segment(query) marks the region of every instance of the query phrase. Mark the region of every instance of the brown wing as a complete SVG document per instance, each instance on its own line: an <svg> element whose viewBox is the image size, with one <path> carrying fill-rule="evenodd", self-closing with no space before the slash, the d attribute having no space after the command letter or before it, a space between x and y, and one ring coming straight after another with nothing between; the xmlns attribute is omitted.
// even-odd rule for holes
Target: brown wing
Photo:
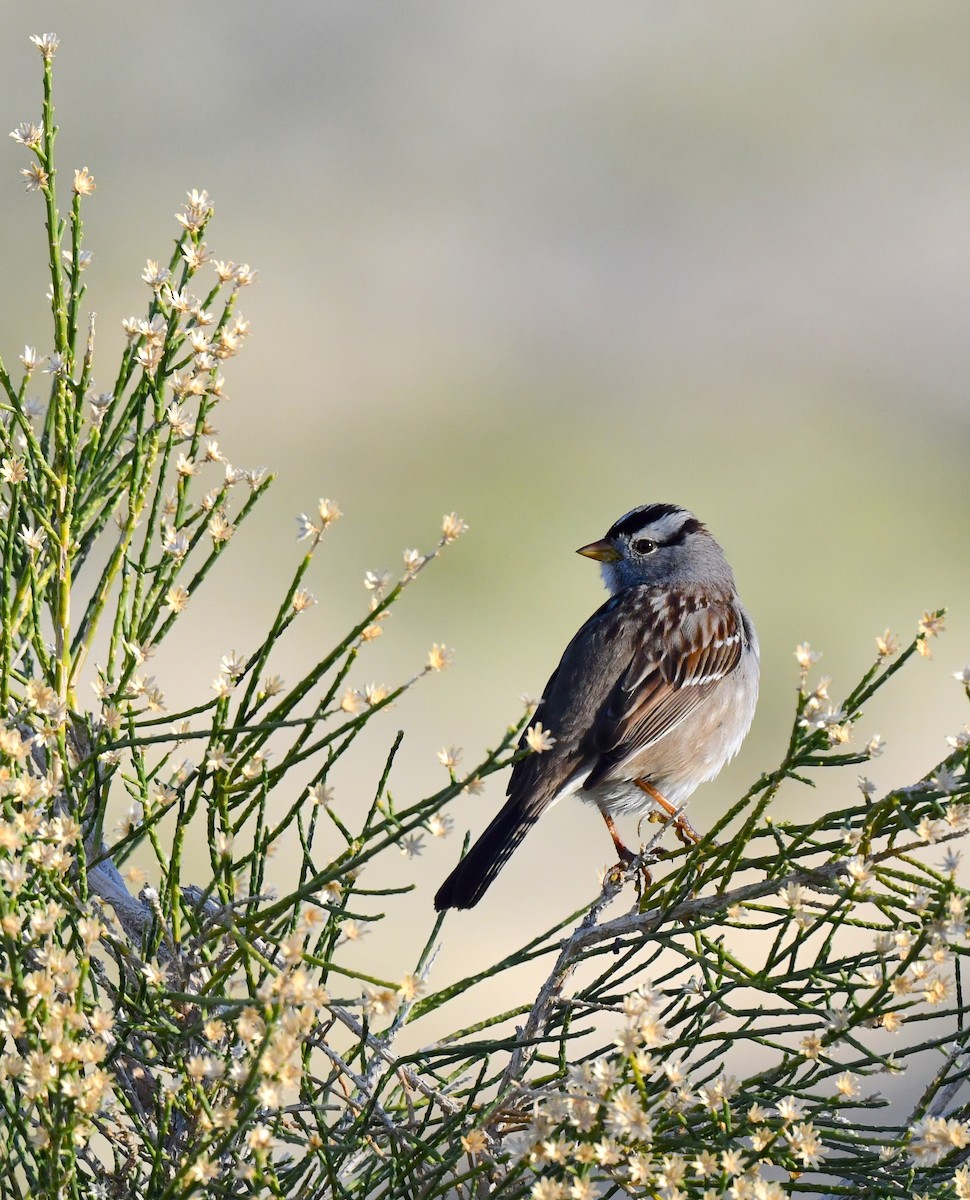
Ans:
<svg viewBox="0 0 970 1200"><path fill-rule="evenodd" d="M686 592L666 598L662 607L651 605L642 614L638 646L626 670L621 675L590 730L585 751L596 760L585 784L593 787L626 760L649 748L689 716L740 662L745 637L740 615L730 599L705 597L702 605Z"/></svg>
<svg viewBox="0 0 970 1200"><path fill-rule="evenodd" d="M507 790L513 805L536 816L574 779L589 772L588 784L595 784L629 756L656 741L692 712L712 690L718 680L738 666L744 637L740 616L727 595L717 598L688 591L661 594L656 589L636 587L612 597L577 631L545 689L535 718L558 739L550 752L530 755L514 767Z"/></svg>

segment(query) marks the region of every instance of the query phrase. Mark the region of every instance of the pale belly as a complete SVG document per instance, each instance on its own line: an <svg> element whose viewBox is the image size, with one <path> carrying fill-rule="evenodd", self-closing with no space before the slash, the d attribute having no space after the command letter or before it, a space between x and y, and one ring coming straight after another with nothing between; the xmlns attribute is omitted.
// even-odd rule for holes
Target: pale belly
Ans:
<svg viewBox="0 0 970 1200"><path fill-rule="evenodd" d="M642 778L653 785L672 806L680 807L699 785L714 778L726 763L736 755L751 725L757 698L757 675L753 670L740 688L721 688L704 704L666 735L644 751L639 751L615 769L612 776L588 790L583 787L582 778L576 779L568 790L610 815L646 814L656 807L649 795L636 785L635 777Z"/></svg>

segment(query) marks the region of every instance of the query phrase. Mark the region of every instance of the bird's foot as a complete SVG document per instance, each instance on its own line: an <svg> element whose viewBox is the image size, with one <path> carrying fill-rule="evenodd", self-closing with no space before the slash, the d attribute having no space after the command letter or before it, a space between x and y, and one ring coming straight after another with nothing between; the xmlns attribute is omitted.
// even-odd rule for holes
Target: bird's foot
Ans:
<svg viewBox="0 0 970 1200"><path fill-rule="evenodd" d="M648 821L663 822L671 826L677 838L686 846L698 845L702 838L687 819L685 815L666 799L653 784L646 780L640 779L635 781L637 786L651 798L661 811L654 810L648 814Z"/></svg>
<svg viewBox="0 0 970 1200"><path fill-rule="evenodd" d="M682 844L689 847L697 845L701 841L701 837L684 816L672 817L661 811L654 810L648 814L646 819L652 823L662 824L671 828L678 839Z"/></svg>
<svg viewBox="0 0 970 1200"><path fill-rule="evenodd" d="M627 850L627 857L623 857L607 871L607 877L612 883L620 884L629 878L633 881L636 890L638 901L653 885L653 877L647 866L643 856L634 855Z"/></svg>

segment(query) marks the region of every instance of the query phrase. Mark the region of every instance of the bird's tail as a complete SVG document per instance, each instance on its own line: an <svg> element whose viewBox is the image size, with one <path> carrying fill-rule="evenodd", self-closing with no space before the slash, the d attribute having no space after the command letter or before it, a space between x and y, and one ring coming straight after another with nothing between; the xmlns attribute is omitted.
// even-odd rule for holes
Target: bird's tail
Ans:
<svg viewBox="0 0 970 1200"><path fill-rule="evenodd" d="M509 800L496 816L442 885L435 897L435 909L441 911L449 908L468 909L477 904L538 818L539 812L524 811L519 800Z"/></svg>

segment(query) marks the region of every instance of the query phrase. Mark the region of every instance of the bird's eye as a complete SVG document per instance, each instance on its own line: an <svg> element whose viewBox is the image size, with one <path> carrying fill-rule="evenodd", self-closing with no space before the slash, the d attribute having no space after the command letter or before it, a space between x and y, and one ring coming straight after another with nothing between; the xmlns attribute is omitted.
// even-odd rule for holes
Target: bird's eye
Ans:
<svg viewBox="0 0 970 1200"><path fill-rule="evenodd" d="M638 538L632 542L632 548L637 554L644 555L651 553L657 549L657 544L654 540L647 538Z"/></svg>

